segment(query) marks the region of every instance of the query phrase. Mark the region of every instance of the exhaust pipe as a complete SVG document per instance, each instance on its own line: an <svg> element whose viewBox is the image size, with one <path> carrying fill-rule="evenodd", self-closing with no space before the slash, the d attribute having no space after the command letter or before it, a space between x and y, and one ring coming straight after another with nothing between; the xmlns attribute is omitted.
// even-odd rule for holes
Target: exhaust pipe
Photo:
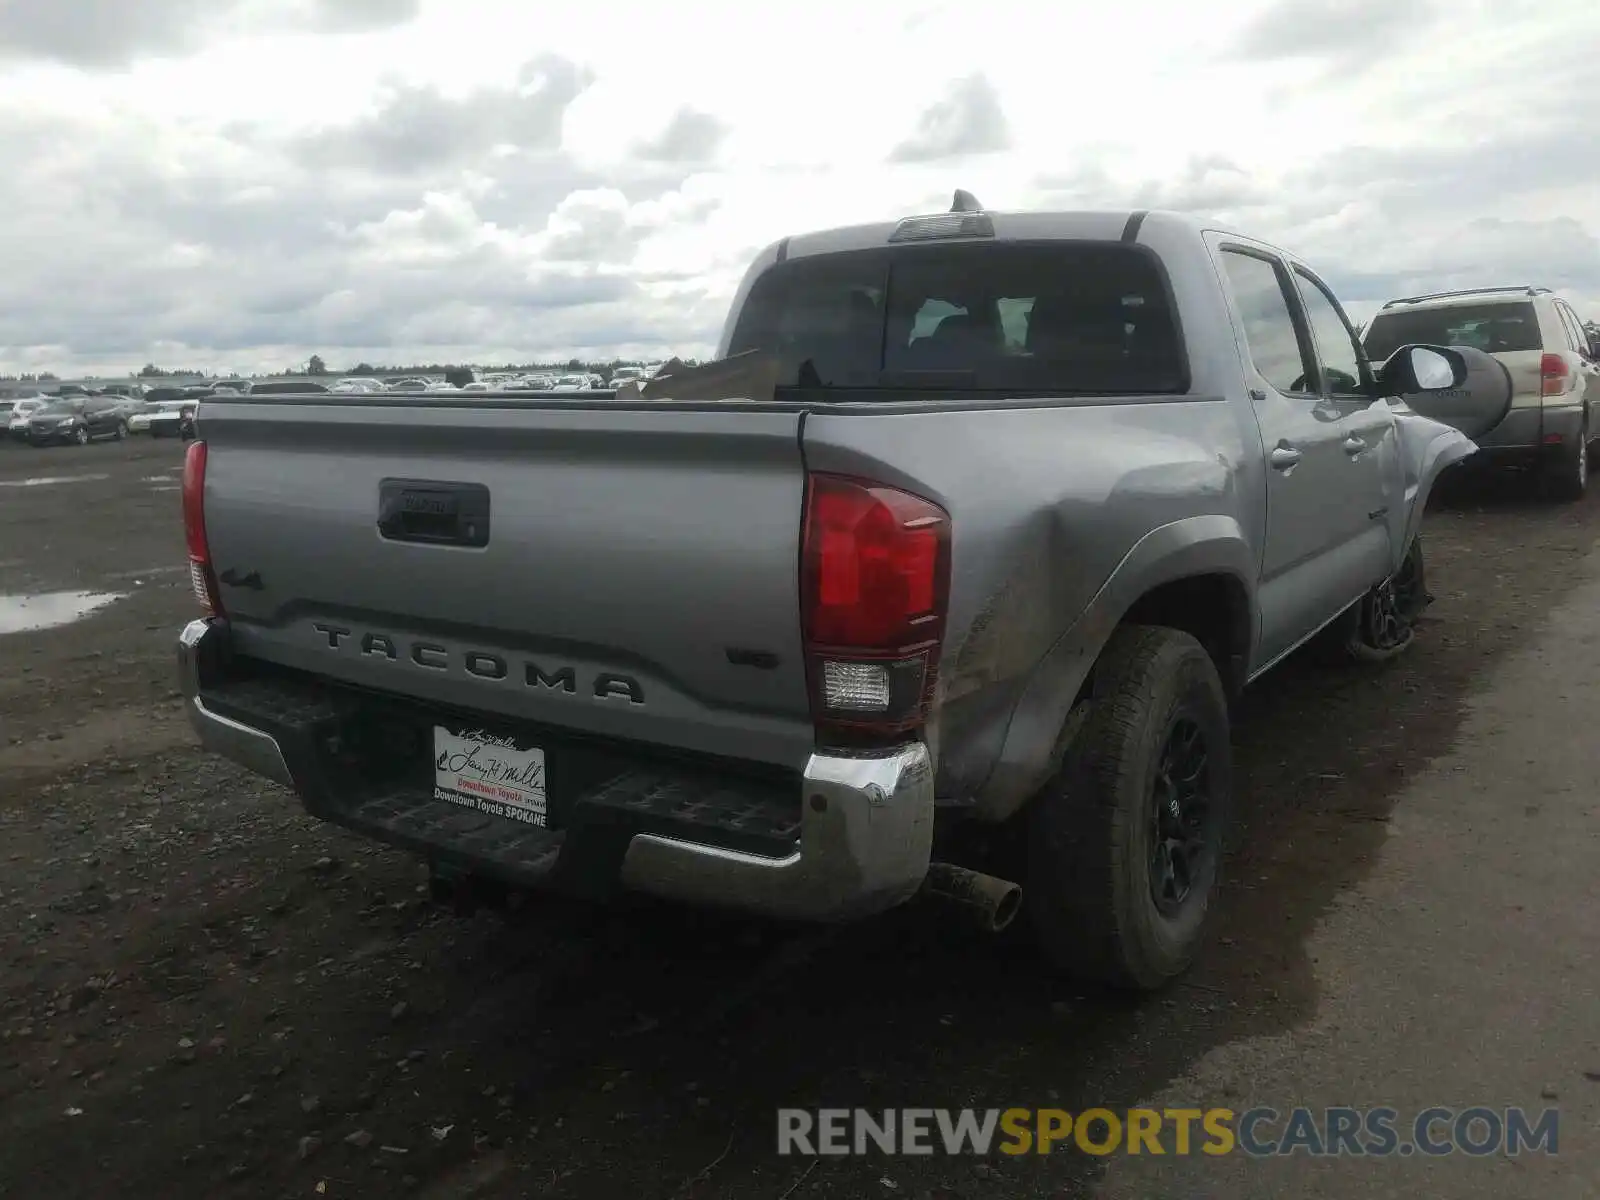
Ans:
<svg viewBox="0 0 1600 1200"><path fill-rule="evenodd" d="M983 930L998 934L1010 925L1021 909L1022 890L1019 884L952 864L938 862L930 864L921 889L923 895L958 907Z"/></svg>

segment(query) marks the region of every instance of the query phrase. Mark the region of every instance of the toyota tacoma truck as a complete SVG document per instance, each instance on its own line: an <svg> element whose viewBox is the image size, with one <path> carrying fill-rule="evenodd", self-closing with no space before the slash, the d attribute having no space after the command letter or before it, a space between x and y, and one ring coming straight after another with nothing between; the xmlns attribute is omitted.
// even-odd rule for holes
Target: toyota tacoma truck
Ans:
<svg viewBox="0 0 1600 1200"><path fill-rule="evenodd" d="M637 893L809 922L861 918L929 893L998 930L1021 911L1047 966L1136 991L1161 987L1194 958L1214 896L1231 798L1230 698L1311 638L1369 660L1402 652L1426 597L1417 527L1431 485L1510 405L1505 370L1476 350L1402 346L1374 369L1328 285L1305 263L1272 245L1174 213L992 213L961 192L951 212L786 237L758 255L735 295L715 361L603 395L214 395L203 400L182 483L188 559L201 616L182 631L177 652L188 714L204 746L293 789L311 814L426 858L442 897Z"/></svg>

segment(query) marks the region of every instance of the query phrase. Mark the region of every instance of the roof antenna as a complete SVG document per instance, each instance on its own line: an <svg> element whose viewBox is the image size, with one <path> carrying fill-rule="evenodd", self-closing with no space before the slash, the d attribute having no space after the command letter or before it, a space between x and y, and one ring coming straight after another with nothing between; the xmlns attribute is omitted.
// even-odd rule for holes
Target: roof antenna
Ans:
<svg viewBox="0 0 1600 1200"><path fill-rule="evenodd" d="M973 194L963 189L956 189L950 212L955 213L983 212L983 207Z"/></svg>

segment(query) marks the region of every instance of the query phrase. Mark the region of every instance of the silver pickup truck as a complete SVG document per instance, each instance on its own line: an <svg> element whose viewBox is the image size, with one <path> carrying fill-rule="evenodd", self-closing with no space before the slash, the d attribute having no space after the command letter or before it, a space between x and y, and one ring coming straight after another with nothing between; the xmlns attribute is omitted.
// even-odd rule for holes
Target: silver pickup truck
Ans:
<svg viewBox="0 0 1600 1200"><path fill-rule="evenodd" d="M1510 404L1505 371L1478 351L1404 347L1374 371L1330 290L1306 264L1272 246L1171 213L1013 214L984 211L962 192L952 212L784 238L757 257L735 297L715 363L653 380L646 395L209 396L184 471L184 512L194 593L207 614L182 631L178 653L188 713L205 746L294 789L313 815L426 857L441 897L524 897L543 888L603 899L617 888L807 921L856 918L932 893L998 929L1024 911L1048 965L1120 987L1157 988L1192 961L1214 893L1231 795L1229 701L1235 692L1310 638L1369 659L1403 651L1426 598L1417 528L1430 486Z"/></svg>

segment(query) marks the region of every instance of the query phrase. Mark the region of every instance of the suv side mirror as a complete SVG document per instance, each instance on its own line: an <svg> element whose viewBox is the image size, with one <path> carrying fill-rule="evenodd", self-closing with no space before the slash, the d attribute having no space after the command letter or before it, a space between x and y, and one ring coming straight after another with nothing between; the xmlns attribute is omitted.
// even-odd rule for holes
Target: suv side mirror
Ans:
<svg viewBox="0 0 1600 1200"><path fill-rule="evenodd" d="M1447 390L1458 387L1465 382L1468 372L1466 363L1458 351L1446 348L1413 345L1402 347L1394 352L1379 370L1379 380L1386 395L1405 396L1419 392Z"/></svg>

